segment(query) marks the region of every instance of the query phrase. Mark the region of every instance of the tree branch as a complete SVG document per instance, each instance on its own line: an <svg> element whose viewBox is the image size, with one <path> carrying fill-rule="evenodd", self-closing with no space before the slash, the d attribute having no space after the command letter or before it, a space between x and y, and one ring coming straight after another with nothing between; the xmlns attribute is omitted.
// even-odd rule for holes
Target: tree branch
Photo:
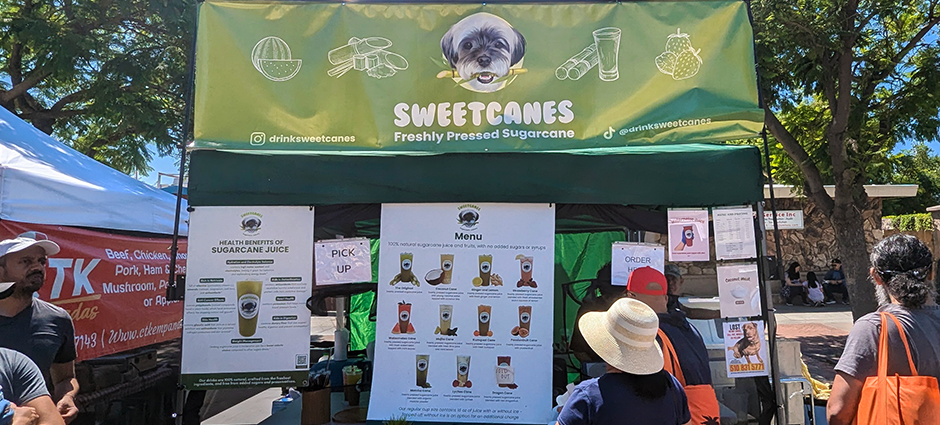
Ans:
<svg viewBox="0 0 940 425"><path fill-rule="evenodd" d="M33 87L45 78L51 74L51 72L47 70L35 70L28 75L21 83L15 85L0 97L0 103L4 103L9 101L26 93L29 89Z"/></svg>
<svg viewBox="0 0 940 425"><path fill-rule="evenodd" d="M70 109L68 110L61 110L57 111L49 110L41 110L33 112L26 112L19 115L19 117L25 120L41 120L58 119L60 118L77 116L86 113L86 110L78 109Z"/></svg>
<svg viewBox="0 0 940 425"><path fill-rule="evenodd" d="M833 199L826 192L819 169L802 146L789 132L769 108L765 105L765 123L773 136L781 145L787 153L796 163L804 175L806 193L813 201L827 215L831 214L834 207Z"/></svg>

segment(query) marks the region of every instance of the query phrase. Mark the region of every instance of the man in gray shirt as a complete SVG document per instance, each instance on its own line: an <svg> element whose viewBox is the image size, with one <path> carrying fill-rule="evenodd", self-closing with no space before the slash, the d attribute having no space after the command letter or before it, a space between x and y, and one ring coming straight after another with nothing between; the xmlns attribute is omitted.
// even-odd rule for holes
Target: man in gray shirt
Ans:
<svg viewBox="0 0 940 425"><path fill-rule="evenodd" d="M12 403L12 424L25 423L40 425L60 425L65 424L50 397L38 368L28 357L16 351L0 348L0 391L5 399ZM0 412L0 417L4 416L4 412ZM35 418L35 422L28 420Z"/></svg>
<svg viewBox="0 0 940 425"><path fill-rule="evenodd" d="M14 239L0 241L0 282L13 282L12 295L0 300L0 347L17 351L29 357L39 368L58 410L67 423L74 419L79 412L73 399L79 388L74 371L76 352L74 341L74 330L71 318L67 312L59 307L34 297L34 293L40 289L44 282L47 257L59 253L59 246L40 233L30 232L29 237L22 235Z"/></svg>
<svg viewBox="0 0 940 425"><path fill-rule="evenodd" d="M888 312L897 317L906 336L914 364L919 376L932 376L940 379L940 308L937 304L934 286L931 280L934 273L931 253L928 247L911 235L893 235L875 246L871 255L872 267L870 271L881 306L878 311L861 317L853 326L847 340L845 350L835 368L837 375L833 384L827 410L829 425L850 425L855 419L864 383L867 378L877 375L877 364L881 323L879 312ZM888 376L898 375L910 376L911 372L904 344L894 323L888 319Z"/></svg>

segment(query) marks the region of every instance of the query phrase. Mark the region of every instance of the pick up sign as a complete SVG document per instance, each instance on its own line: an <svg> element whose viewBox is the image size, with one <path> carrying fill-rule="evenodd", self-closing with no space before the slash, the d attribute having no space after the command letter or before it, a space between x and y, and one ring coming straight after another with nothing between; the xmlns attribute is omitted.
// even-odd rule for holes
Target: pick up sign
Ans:
<svg viewBox="0 0 940 425"><path fill-rule="evenodd" d="M315 279L317 285L331 285L351 283L372 282L371 254L369 240L365 238L354 238L351 239L323 240L315 243Z"/></svg>

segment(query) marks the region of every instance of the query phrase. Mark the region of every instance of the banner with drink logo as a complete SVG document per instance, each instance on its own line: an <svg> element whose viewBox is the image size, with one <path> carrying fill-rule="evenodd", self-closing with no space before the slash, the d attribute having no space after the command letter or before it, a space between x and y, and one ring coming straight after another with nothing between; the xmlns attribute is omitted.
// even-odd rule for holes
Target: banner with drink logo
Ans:
<svg viewBox="0 0 940 425"><path fill-rule="evenodd" d="M190 215L190 270L186 284L183 336L182 380L187 389L203 389L260 386L303 386L308 376L309 363L310 313L306 306L312 288L314 210L310 207L266 206L197 207Z"/></svg>
<svg viewBox="0 0 940 425"><path fill-rule="evenodd" d="M543 4L527 3L427 4L209 1L199 3L194 147L241 150L455 152L551 151L622 146L629 144L701 142L757 137L765 116L758 103L752 32L746 1L677 2L670 1Z"/></svg>
<svg viewBox="0 0 940 425"><path fill-rule="evenodd" d="M769 365L770 360L768 356L767 343L764 332L765 328L763 320L751 321L725 322L723 324L727 374L728 378L738 378L768 375Z"/></svg>
<svg viewBox="0 0 940 425"><path fill-rule="evenodd" d="M62 251L48 259L44 286L38 292L40 298L63 308L71 315L75 329L75 341L79 361L90 359L178 338L181 333L182 303L165 299L170 263L171 238L138 237L62 226L23 223L0 220L0 239L14 238L25 233L31 237L48 239L57 243ZM186 239L180 239L176 273L186 274Z"/></svg>
<svg viewBox="0 0 940 425"><path fill-rule="evenodd" d="M382 206L375 362L368 420L382 421L403 415L416 422L545 424L550 420L552 379L551 375L554 307L554 207L548 204L386 204Z"/></svg>

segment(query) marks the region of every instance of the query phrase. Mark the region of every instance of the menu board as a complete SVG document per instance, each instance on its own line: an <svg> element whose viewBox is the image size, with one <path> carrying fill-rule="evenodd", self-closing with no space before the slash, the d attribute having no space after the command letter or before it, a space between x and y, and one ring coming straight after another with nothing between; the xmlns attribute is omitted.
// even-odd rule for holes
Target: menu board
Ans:
<svg viewBox="0 0 940 425"><path fill-rule="evenodd" d="M386 204L382 207L376 331L376 354L368 420L382 421L405 414L410 421L494 423L546 423L551 419L554 268L554 206L546 204Z"/></svg>
<svg viewBox="0 0 940 425"><path fill-rule="evenodd" d="M187 389L227 388L257 386L302 386L309 373L310 313L305 304L312 290L314 209L308 207L254 206L249 207L198 207L190 214L189 261L184 312L182 364L182 380Z"/></svg>

